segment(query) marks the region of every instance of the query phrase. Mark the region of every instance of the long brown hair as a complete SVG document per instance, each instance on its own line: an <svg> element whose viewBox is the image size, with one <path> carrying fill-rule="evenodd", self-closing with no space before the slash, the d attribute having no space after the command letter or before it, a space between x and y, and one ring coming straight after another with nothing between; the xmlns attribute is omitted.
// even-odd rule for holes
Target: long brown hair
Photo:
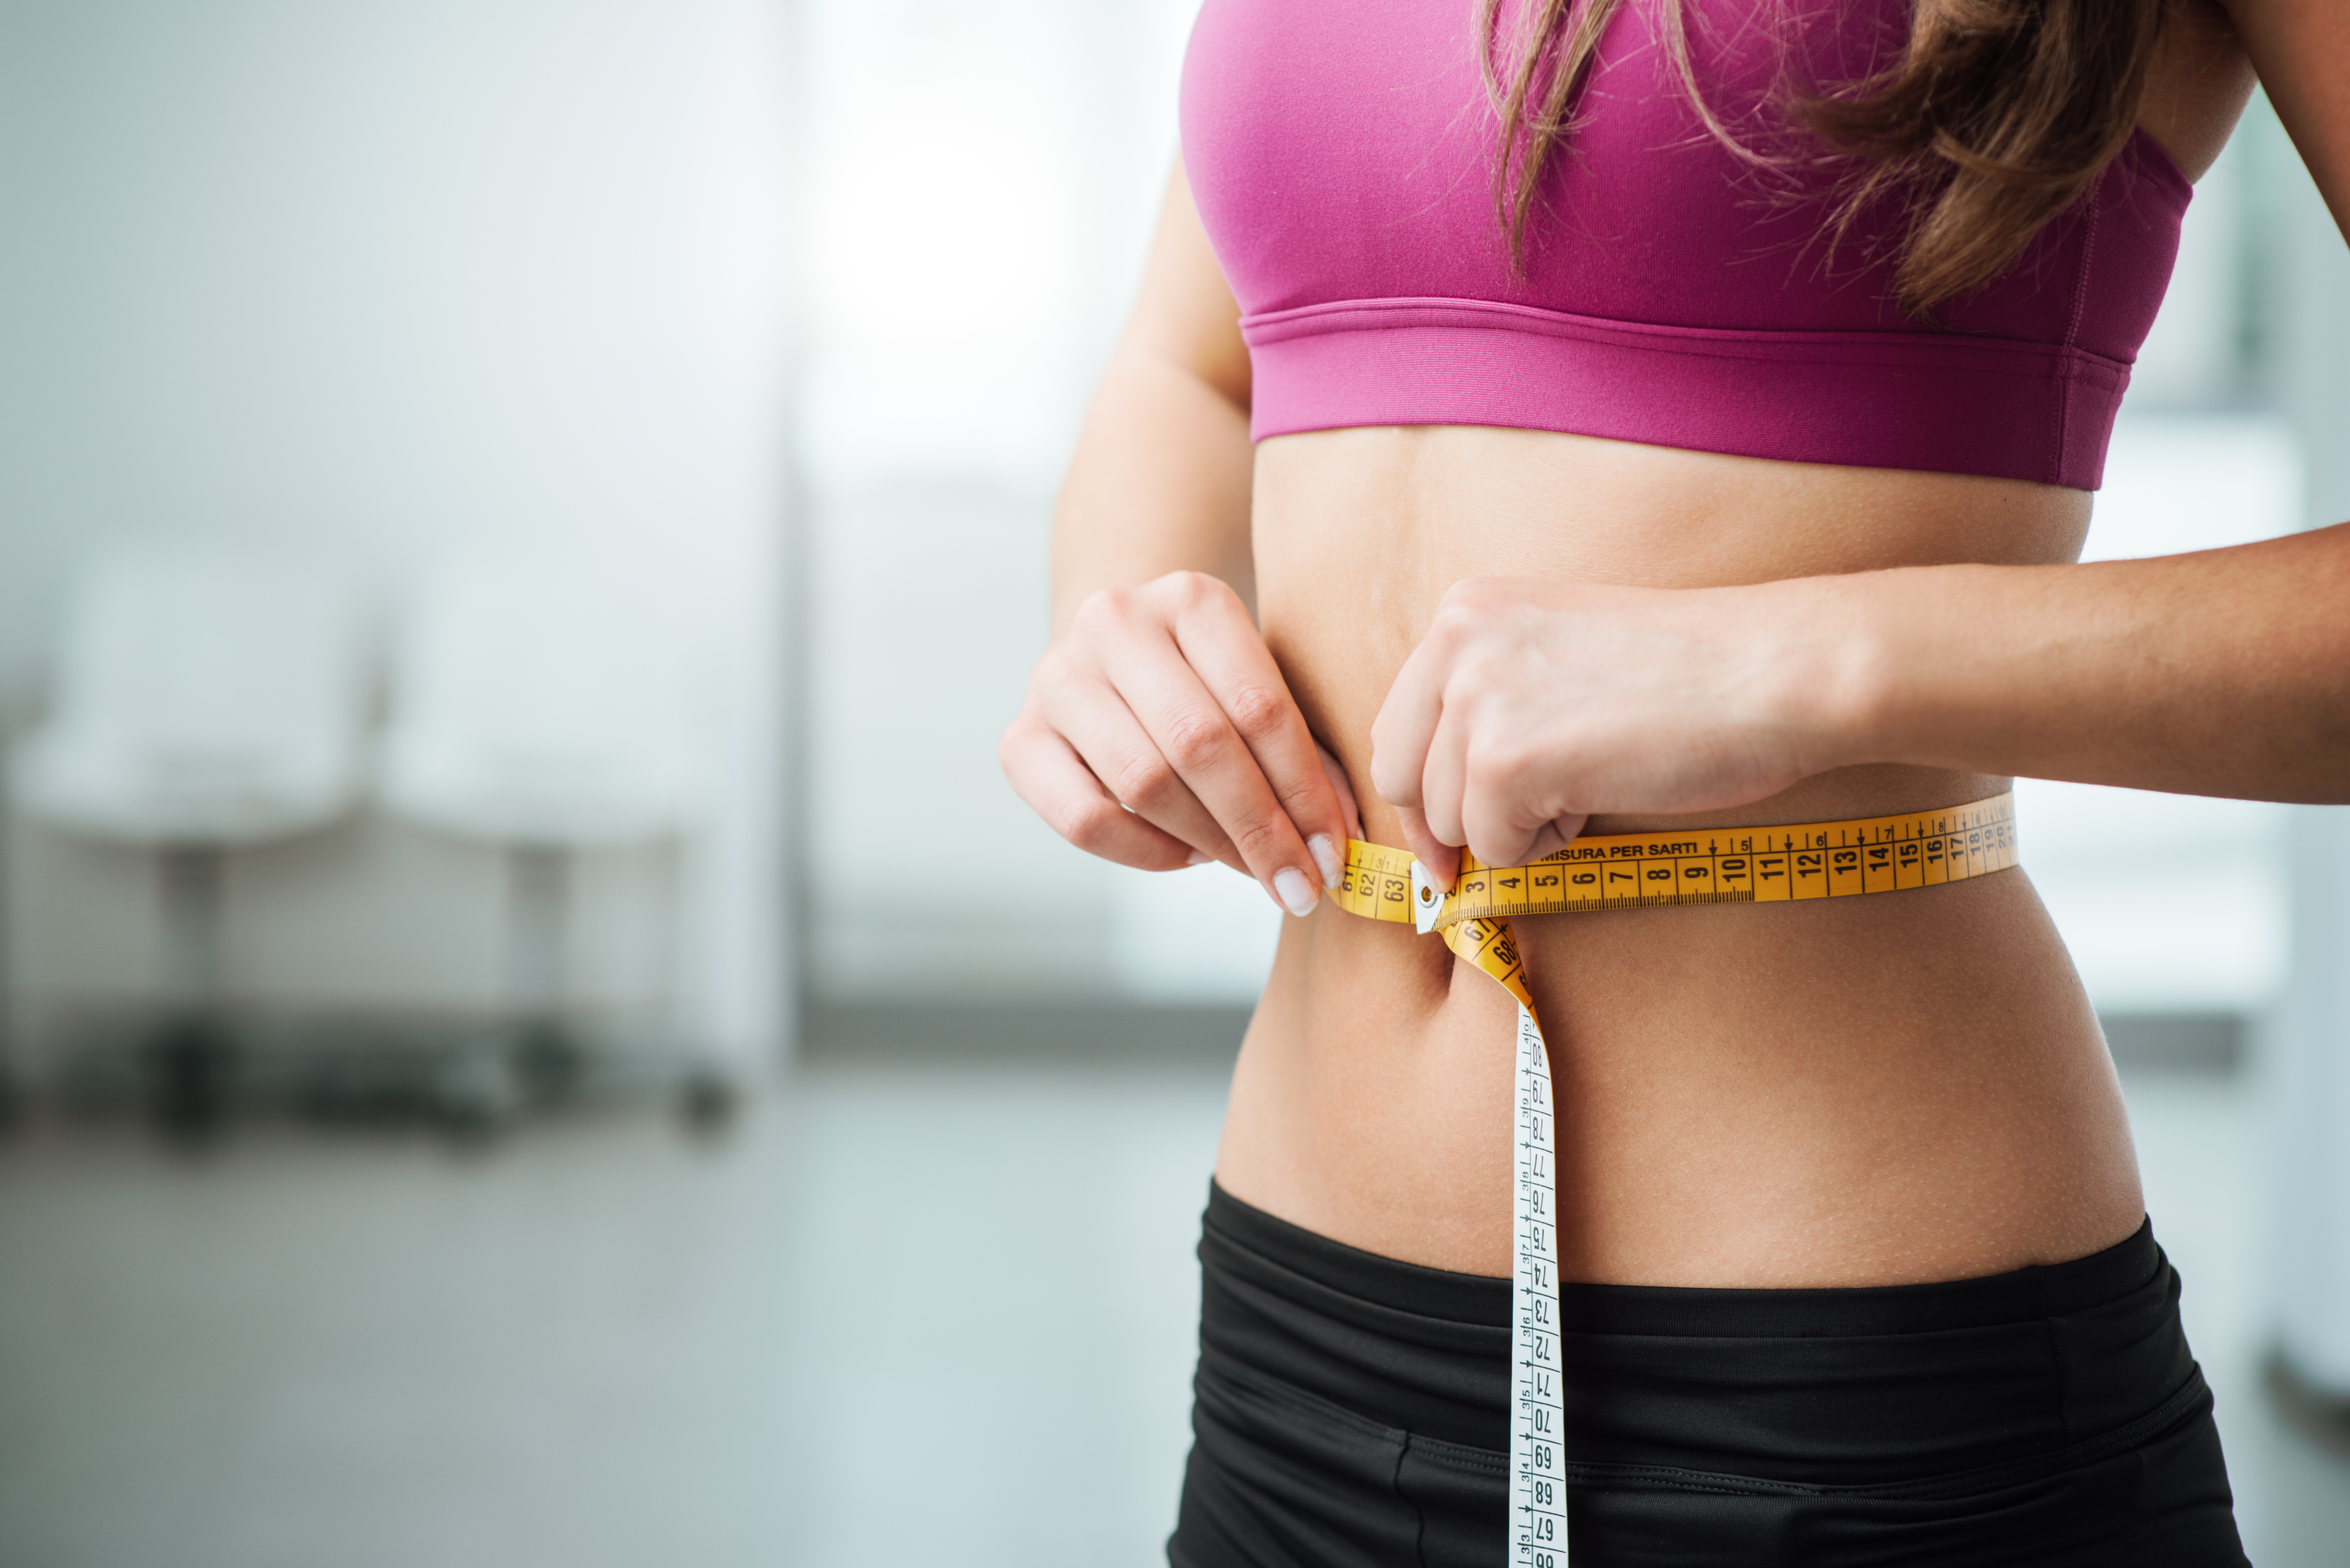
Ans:
<svg viewBox="0 0 2350 1568"><path fill-rule="evenodd" d="M1784 95L1783 118L1845 165L1825 224L1832 240L1842 235L1863 209L1883 199L1902 200L1908 210L1893 278L1898 303L1914 317L1990 280L2014 260L2043 224L2073 203L2132 134L2167 0L1916 0L1908 45L1898 65L1866 81ZM1478 0L1477 35L1486 86L1503 130L1494 172L1494 200L1513 269L1523 272L1527 230L1544 168L1581 123L1576 100L1602 33L1627 0ZM1735 133L1707 102L1690 67L1681 0L1656 0L1661 40L1706 130L1758 170L1787 165L1791 156Z"/></svg>

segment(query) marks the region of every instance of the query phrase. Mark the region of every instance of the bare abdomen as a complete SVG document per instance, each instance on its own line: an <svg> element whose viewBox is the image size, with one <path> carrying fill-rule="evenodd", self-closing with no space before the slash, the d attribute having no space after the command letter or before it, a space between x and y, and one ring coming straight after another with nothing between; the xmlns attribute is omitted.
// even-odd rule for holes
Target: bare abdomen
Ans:
<svg viewBox="0 0 2350 1568"><path fill-rule="evenodd" d="M1523 919L1516 923L1552 1053L1561 1132L1562 1255L1569 1279L1709 1286L1856 1285L1965 1277L2093 1252L2135 1230L2142 1211L2120 1098L2092 1012L2023 872L1846 903L1674 909ZM1319 432L1261 448L1254 517L1260 620L1310 722L1350 773L1372 838L1401 843L1393 814L1368 793L1368 729L1388 687L1450 584L1468 576L1574 576L1644 586L1692 587L1950 561L2035 562L2074 559L2087 524L2085 495L1979 479L1773 463L1524 431L1415 429ZM1286 926L1280 958L1238 1069L1218 1178L1237 1197L1315 1231L1388 1256L1478 1273L1507 1272L1511 1002L1430 940L1325 908ZM1767 803L1686 823L1817 821L1960 803L1996 792L2002 781L1889 766L1821 775ZM1594 820L1592 832L1662 825L1648 819Z"/></svg>

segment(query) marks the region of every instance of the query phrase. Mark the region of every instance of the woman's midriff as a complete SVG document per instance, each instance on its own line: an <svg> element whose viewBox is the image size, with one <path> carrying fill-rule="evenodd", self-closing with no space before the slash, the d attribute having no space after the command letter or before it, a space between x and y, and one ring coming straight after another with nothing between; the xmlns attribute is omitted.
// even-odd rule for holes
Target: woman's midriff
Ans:
<svg viewBox="0 0 2350 1568"><path fill-rule="evenodd" d="M1562 1266L1568 1280L1718 1287L1868 1285L1962 1278L2083 1256L2126 1237L2144 1214L2122 1100L2093 1012L2026 875L2018 869L1965 884L1849 901L1654 909L1514 920L1551 1052L1558 1126ZM1446 588L1464 576L1511 576L1694 587L1948 562L2041 563L2074 560L2088 527L2089 497L2078 492L1989 479L1771 462L1531 431L1446 427L1342 430L1269 440L1259 448L1253 522L1260 622L1311 726L1348 773L1372 840L1403 844L1394 813L1368 789L1370 724ZM1351 917L1328 905L1286 922L1274 972L1242 1050L1217 1170L1233 1196L1319 1233L1392 1258L1482 1274L1509 1272L1513 1003L1434 939ZM1997 793L2007 780L1888 765L1832 772L1748 808L1681 818L1593 818L1589 831L1833 820L1964 803ZM2027 867L2032 824L2018 824Z"/></svg>

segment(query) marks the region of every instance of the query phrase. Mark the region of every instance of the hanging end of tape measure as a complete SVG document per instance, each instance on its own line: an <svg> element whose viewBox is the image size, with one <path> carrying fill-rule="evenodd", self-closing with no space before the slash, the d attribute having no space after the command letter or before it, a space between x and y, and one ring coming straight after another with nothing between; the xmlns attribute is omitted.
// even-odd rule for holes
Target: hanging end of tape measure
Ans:
<svg viewBox="0 0 2350 1568"><path fill-rule="evenodd" d="M1443 907L1445 896L1430 877L1421 863L1415 859L1410 864L1410 886L1413 917L1417 932L1424 936L1435 929L1437 919Z"/></svg>

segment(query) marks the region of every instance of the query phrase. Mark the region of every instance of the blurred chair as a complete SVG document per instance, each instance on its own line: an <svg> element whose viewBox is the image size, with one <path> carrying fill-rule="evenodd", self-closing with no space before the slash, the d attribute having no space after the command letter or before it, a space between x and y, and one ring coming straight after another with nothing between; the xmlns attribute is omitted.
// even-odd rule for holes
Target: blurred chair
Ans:
<svg viewBox="0 0 2350 1568"><path fill-rule="evenodd" d="M221 901L224 857L233 850L314 831L344 815L356 800L363 700L362 631L357 599L327 573L236 549L156 546L106 555L85 570L67 606L48 718L14 760L15 805L28 816L77 835L157 851L172 1013L151 1058L167 1125L191 1134L209 1128L220 1108L230 1050L222 1013Z"/></svg>
<svg viewBox="0 0 2350 1568"><path fill-rule="evenodd" d="M386 807L415 823L502 850L509 868L511 1021L500 1037L454 1060L443 1094L444 1110L488 1127L506 1119L527 1099L566 1093L579 1083L591 1056L573 1021L566 967L572 864L581 850L681 842L708 809L707 765L681 627L646 577L621 564L552 552L482 554L447 565L424 585L394 641L391 722L381 757L380 789ZM697 1123L722 1119L732 1104L732 1087L708 1071L682 1064L683 1106Z"/></svg>

